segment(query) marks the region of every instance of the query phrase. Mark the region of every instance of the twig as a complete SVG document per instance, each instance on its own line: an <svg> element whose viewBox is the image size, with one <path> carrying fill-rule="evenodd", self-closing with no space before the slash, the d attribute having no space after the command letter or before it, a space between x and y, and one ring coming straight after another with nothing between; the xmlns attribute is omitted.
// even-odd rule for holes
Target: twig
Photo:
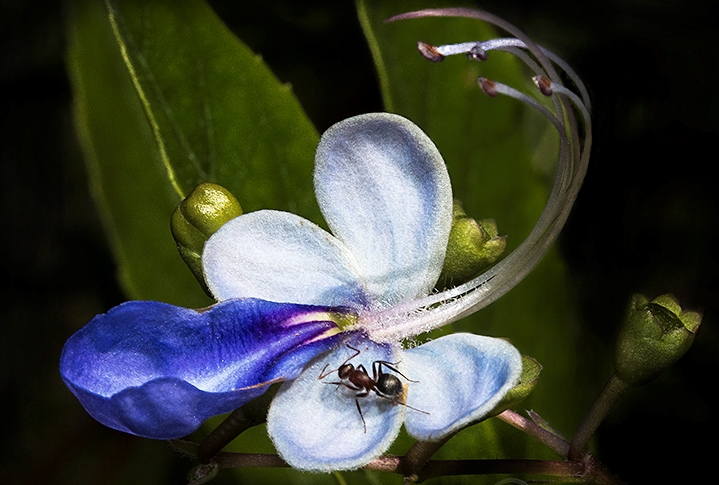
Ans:
<svg viewBox="0 0 719 485"><path fill-rule="evenodd" d="M563 457L567 457L569 452L570 445L567 441L560 437L555 435L531 421L511 410L506 410L496 417L536 438L558 454Z"/></svg>
<svg viewBox="0 0 719 485"><path fill-rule="evenodd" d="M612 375L602 390L578 428L571 442L568 452L568 458L575 460L580 459L586 451L589 440L614 405L618 400L630 387L630 386L616 376Z"/></svg>

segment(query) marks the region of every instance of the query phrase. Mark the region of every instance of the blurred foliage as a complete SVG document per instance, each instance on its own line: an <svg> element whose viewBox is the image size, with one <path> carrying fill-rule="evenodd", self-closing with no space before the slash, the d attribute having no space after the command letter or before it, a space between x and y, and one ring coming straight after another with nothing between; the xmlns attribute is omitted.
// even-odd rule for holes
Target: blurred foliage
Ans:
<svg viewBox="0 0 719 485"><path fill-rule="evenodd" d="M712 323L716 314L719 270L714 252L719 242L716 179L705 162L719 129L716 122L717 100L707 95L717 84L716 52L704 47L718 37L714 2L491 2L480 5L516 24L538 41L565 56L590 86L595 102L596 152L561 248L571 273L571 283L555 252L519 287L463 325L477 332L509 337L523 351L545 366L531 401L525 402L564 432L570 432L609 372L610 350L629 294L639 291L651 294L674 292L684 306L705 309L705 323L688 355L650 385L632 393L599 431L598 450L605 464L631 482L696 481L710 474L711 448L673 446L697 440L697 430L710 435L715 429L704 379L719 367L715 351L719 337ZM65 18L58 4L0 3L0 123L2 168L3 274L8 289L3 294L2 391L7 414L0 469L5 483L112 484L181 483L192 462L177 457L164 443L135 438L103 428L85 414L57 376L57 360L64 340L92 317L129 297L146 296L190 305L203 295L179 257L169 232L169 216L194 177L222 182L209 165L206 106L223 121L215 127L235 146L215 147L228 163L251 161L240 145L242 116L228 121L234 99L225 98L203 105L183 104L183 121L196 120L178 131L198 144L196 169L177 188L145 180L150 172L160 179L167 171L145 107L137 98L107 19L65 31L81 15L104 10L102 3L76 3ZM306 121L300 157L310 171L317 133L346 116L387 108L410 117L431 135L448 162L456 191L471 218L494 217L512 249L528 231L541 205L552 168L538 162L548 159L545 123L513 100L487 99L473 84L477 74L518 77L501 54L480 65L458 57L437 65L422 60L414 49L415 41L439 42L474 39L483 32L476 21L458 27L444 19L428 19L385 25L380 20L403 9L401 3L363 4L359 16L369 37L369 49L350 2L215 1L210 4L229 29L197 2L198 19L212 19L218 29L193 33L193 38L222 33L237 60L261 67L253 52L259 52L281 82L263 73L264 87L280 96L276 102L296 105L276 112L302 114L283 82L289 82L316 129ZM142 178L119 169L88 180L97 191L101 181L144 214L127 209L122 224L159 232L130 245L111 234L120 216L112 217L95 190L100 216L93 207L70 115L71 87L63 63L66 35L73 46L79 35L92 40L82 55L87 92L103 102L84 104L85 116L106 134L95 140L103 161L127 155L146 170ZM169 30L156 31L121 14L117 31L135 33L134 63L161 58L161 36L192 31L194 17L176 17L172 10L162 17ZM489 456L521 434L485 422L448 443L449 457ZM148 259L148 269L167 264L168 280L144 293L129 285L121 254L162 254L161 260ZM244 199L241 179L233 191L247 211L265 204L312 216L312 210L288 206L271 195L256 206ZM174 126L163 139L173 161L187 159ZM198 53L187 35L171 47L188 66L197 64L184 54ZM349 483L378 483L379 473L356 472L341 475ZM202 103L197 76L177 98ZM263 427L247 433L255 451L268 451ZM172 97L160 75L148 101ZM638 450L664 465L658 470L635 464ZM238 67L220 63L217 75L234 84ZM163 1L137 3L117 2L118 8L162 8ZM285 482L312 477L281 469L274 477ZM203 44L209 62L228 44ZM274 138L257 146L282 151L284 143ZM159 126L169 123L162 108L155 114ZM221 473L217 483L234 483L232 474ZM568 305L576 300L583 324ZM370 54L384 61L375 72ZM114 278L118 269L125 279L121 289ZM140 85L151 78L138 67ZM99 82L110 88L111 96L102 95ZM229 30L250 46L245 51ZM147 273L146 281L159 281L159 275ZM311 178L297 176L297 182L309 184Z"/></svg>
<svg viewBox="0 0 719 485"><path fill-rule="evenodd" d="M270 207L289 210L317 220L318 214L311 187L312 159L319 136L287 86L280 83L261 60L239 41L202 0L178 3L133 1L117 2L108 0L104 5L96 1L75 1L68 24L70 34L69 63L76 99L75 114L91 182L119 268L120 278L130 298L158 300L197 308L208 303L177 253L169 234L169 218L177 204L201 182L215 182L229 189L247 211Z"/></svg>

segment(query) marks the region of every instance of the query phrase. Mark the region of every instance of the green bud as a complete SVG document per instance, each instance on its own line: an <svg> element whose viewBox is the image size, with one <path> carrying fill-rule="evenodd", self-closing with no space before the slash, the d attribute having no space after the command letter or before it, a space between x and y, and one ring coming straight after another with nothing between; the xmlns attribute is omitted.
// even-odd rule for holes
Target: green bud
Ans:
<svg viewBox="0 0 719 485"><path fill-rule="evenodd" d="M171 217L171 230L181 256L194 275L207 292L203 274L201 258L205 242L226 222L242 214L240 205L236 198L226 189L219 185L211 183L201 183L177 206Z"/></svg>
<svg viewBox="0 0 719 485"><path fill-rule="evenodd" d="M526 399L534 388L539 378L542 367L535 359L527 356L522 356L522 373L518 383L508 392L500 402L486 417L495 416L510 408L514 407Z"/></svg>
<svg viewBox="0 0 719 485"><path fill-rule="evenodd" d="M647 298L641 295L634 295L631 300L623 326L618 336L615 363L617 376L629 385L638 386L648 383L673 364L688 350L701 323L702 315L697 312L683 311L674 297L670 295L663 295L650 302Z"/></svg>
<svg viewBox="0 0 719 485"><path fill-rule="evenodd" d="M466 215L459 202L455 200L454 205L452 226L450 234L443 268L438 281L438 285L446 287L458 285L470 280L496 261L504 252L506 245L506 236L499 237L496 222L492 219L488 219L477 221Z"/></svg>

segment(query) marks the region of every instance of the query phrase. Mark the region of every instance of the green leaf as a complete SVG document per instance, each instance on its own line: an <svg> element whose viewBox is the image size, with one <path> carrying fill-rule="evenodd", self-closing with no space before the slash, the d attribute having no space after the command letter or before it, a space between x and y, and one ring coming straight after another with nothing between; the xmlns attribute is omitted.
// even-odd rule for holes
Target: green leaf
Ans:
<svg viewBox="0 0 719 485"><path fill-rule="evenodd" d="M446 161L453 184L454 194L471 218L495 218L501 234L508 234L506 255L528 235L541 213L551 188L558 144L549 122L532 109L513 99L505 97L490 98L477 87L478 75L506 83L525 92L533 89L530 76L510 54L492 51L485 62L472 61L462 56L449 57L440 63L427 62L416 50L417 41L434 45L483 40L499 36L479 20L447 18L424 18L385 23L393 15L429 7L442 7L447 2L382 2L375 0L357 0L358 14L374 58L386 108L409 118L423 128L435 143ZM509 338L522 353L532 355L545 369L534 390L522 405L537 410L562 432L571 434L586 406L577 389L585 389L588 383L579 381L577 349L580 331L570 299L571 293L565 265L554 249L525 280L494 304L443 331L460 330ZM490 420L463 431L440 451L437 457L448 458L466 456L467 450L481 450L479 457L526 457L528 450L534 458L541 449L501 422ZM592 363L585 358L580 364L590 370Z"/></svg>
<svg viewBox="0 0 719 485"><path fill-rule="evenodd" d="M287 85L281 84L262 61L238 40L203 1L191 0L180 2L110 1L102 2L77 0L73 5L68 25L69 41L68 64L75 95L76 124L87 164L90 181L118 265L121 282L130 298L159 300L186 306L201 306L210 303L178 255L169 228L171 214L182 198L201 182L215 182L231 190L246 211L269 208L293 211L316 221L320 219L311 188L313 157L319 136Z"/></svg>

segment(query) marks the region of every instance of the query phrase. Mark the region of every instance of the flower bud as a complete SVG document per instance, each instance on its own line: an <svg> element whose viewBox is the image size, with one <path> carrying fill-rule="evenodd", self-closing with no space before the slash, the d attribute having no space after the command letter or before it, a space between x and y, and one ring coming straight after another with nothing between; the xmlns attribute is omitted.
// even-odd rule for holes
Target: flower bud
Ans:
<svg viewBox="0 0 719 485"><path fill-rule="evenodd" d="M446 287L454 286L468 281L479 274L484 269L496 261L504 251L506 246L506 236L499 237L496 222L492 219L488 219L477 221L466 215L459 202L455 200L454 205L452 226L450 234L443 268L438 281L438 285Z"/></svg>
<svg viewBox="0 0 719 485"><path fill-rule="evenodd" d="M623 327L618 335L615 363L617 376L628 384L635 386L646 384L672 365L688 350L700 325L702 317L698 312L683 311L674 297L670 295L663 295L650 302L643 295L634 295L630 303Z"/></svg>
<svg viewBox="0 0 719 485"><path fill-rule="evenodd" d="M219 185L211 183L201 183L177 206L171 217L171 230L181 256L189 268L206 291L201 258L205 242L226 222L242 214L240 205L236 198L226 189Z"/></svg>

